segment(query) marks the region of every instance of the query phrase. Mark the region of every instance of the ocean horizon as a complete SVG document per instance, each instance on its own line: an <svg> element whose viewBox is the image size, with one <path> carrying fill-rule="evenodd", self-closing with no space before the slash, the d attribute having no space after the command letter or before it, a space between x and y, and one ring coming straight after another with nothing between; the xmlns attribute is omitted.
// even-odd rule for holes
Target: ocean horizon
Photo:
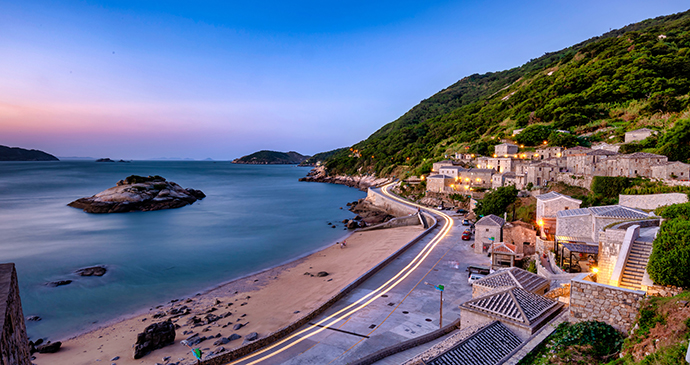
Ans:
<svg viewBox="0 0 690 365"><path fill-rule="evenodd" d="M224 283L295 259L334 243L348 234L339 221L354 216L345 205L365 196L364 192L341 185L298 182L310 169L291 165L237 165L227 161L135 161L128 163L98 163L91 161L31 162L0 162L0 262L12 262L16 264L24 316L41 316L41 321L27 321L27 330L30 338L64 339L153 306L200 293ZM89 214L66 205L71 201L103 191L129 175L159 175L184 187L202 190L208 197L189 206L161 211L104 214ZM74 273L78 269L102 264L108 271L103 277L80 277ZM61 280L73 280L69 285L51 287L46 284ZM336 223L335 229L326 223Z"/></svg>

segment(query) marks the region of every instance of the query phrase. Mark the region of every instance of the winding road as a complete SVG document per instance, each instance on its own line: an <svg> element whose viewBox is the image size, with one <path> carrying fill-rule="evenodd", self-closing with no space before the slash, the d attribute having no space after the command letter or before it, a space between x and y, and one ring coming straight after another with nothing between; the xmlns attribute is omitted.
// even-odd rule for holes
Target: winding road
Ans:
<svg viewBox="0 0 690 365"><path fill-rule="evenodd" d="M431 287L421 284L426 281L447 285L444 295L444 323L448 324L458 317L457 304L471 298L471 287L467 284L466 263L485 263L487 258L472 253L468 243L459 240L460 232L454 233L453 217L443 212L426 208L399 198L389 192L392 183L381 188L381 193L389 198L413 207L423 209L437 217L439 224L421 240L314 320L282 340L228 364L344 364L367 355L379 349L438 329L439 294Z"/></svg>

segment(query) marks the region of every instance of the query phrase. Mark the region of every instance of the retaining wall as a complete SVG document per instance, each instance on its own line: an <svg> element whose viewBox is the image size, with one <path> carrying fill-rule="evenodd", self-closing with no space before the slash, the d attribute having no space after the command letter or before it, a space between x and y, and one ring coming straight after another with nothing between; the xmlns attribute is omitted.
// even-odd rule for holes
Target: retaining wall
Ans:
<svg viewBox="0 0 690 365"><path fill-rule="evenodd" d="M0 339L0 365L31 365L30 354L23 313L19 293L18 282L15 267L11 262L6 264L0 264L0 325L2 332Z"/></svg>
<svg viewBox="0 0 690 365"><path fill-rule="evenodd" d="M370 278L383 268L389 264L404 252L415 244L436 227L437 223L436 219L432 218L433 220L429 228L413 239L387 258L358 278L321 305L298 320L264 337L240 347L202 361L201 364L206 365L222 365L250 354L258 350L278 341L311 321L349 293L354 289ZM379 193L374 195L381 205L386 205L383 201L386 197ZM393 207L397 204L402 205L404 204L394 201L389 205ZM416 212L416 208L410 208L411 212ZM374 189L369 189L370 193Z"/></svg>
<svg viewBox="0 0 690 365"><path fill-rule="evenodd" d="M631 290L592 282L588 274L581 274L571 281L570 300L570 321L601 321L606 323L620 331L627 333L634 322L640 305L639 301L644 298L646 292L635 290Z"/></svg>
<svg viewBox="0 0 690 365"><path fill-rule="evenodd" d="M619 204L628 207L642 209L655 209L662 206L688 202L688 198L687 194L681 193L666 193L662 194L632 195L619 195Z"/></svg>

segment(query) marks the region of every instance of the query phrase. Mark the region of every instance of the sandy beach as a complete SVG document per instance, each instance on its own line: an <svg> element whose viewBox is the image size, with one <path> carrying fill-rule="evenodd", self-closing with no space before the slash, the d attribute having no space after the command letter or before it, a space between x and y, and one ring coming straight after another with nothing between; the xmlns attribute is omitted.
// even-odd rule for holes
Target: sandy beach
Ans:
<svg viewBox="0 0 690 365"><path fill-rule="evenodd" d="M415 226L353 233L347 240L347 246L333 245L303 258L220 286L206 293L162 304L145 313L95 330L63 342L61 350L54 354L35 354L36 358L33 363L40 365L118 364L193 363L193 357L188 348L180 344L181 340L186 339L196 333L206 337L215 336L196 345L206 353L216 350L221 346L227 351L241 346L247 334L257 332L260 338L289 324L311 311L422 232L421 226ZM176 331L175 343L155 351L140 359L133 359L133 345L138 334L151 324L163 321L169 318L179 327ZM214 345L217 340L237 333L243 337L224 344ZM182 315L171 315L169 311L185 307L189 308L190 313ZM220 318L207 324L209 313ZM235 324L243 324L242 328L233 331ZM329 275L321 277L316 274L323 271ZM194 322L193 317L201 320L201 324Z"/></svg>

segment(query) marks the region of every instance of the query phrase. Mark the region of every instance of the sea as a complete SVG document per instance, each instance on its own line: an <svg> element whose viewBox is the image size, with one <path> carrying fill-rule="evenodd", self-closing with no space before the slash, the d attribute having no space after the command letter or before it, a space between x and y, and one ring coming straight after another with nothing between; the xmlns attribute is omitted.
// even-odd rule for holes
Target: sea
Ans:
<svg viewBox="0 0 690 365"><path fill-rule="evenodd" d="M228 281L288 262L342 240L348 233L339 222L354 215L345 204L364 197L364 192L345 186L297 181L308 173L309 168L290 165L246 165L209 161L137 161L127 162L61 161L57 162L0 162L0 263L15 263L17 271L24 317L39 316L42 320L26 322L29 338L64 339L122 317L174 299L189 297ZM130 175L159 175L184 187L202 190L208 197L183 208L146 212L91 214L67 206L71 201L103 191ZM75 270L96 265L104 265L108 271L103 277L82 277L75 274ZM62 280L73 280L69 285L53 287L46 284Z"/></svg>

